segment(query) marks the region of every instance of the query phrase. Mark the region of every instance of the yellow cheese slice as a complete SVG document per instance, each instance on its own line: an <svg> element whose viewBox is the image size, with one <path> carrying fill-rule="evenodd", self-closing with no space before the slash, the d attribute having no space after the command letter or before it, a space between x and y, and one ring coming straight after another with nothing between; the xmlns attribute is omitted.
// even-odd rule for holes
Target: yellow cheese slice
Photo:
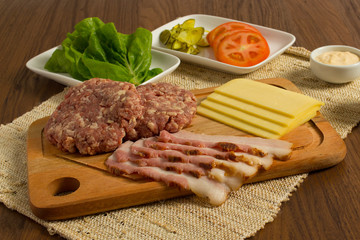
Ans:
<svg viewBox="0 0 360 240"><path fill-rule="evenodd" d="M267 84L247 79L234 79L215 89L215 92L237 99L244 102L251 103L262 108L270 110L274 112L283 114L290 117L297 117L299 113L304 112L311 106L319 105L320 106L325 104L315 99L302 94L290 91L277 87Z"/></svg>
<svg viewBox="0 0 360 240"><path fill-rule="evenodd" d="M291 118L286 122L282 125L277 124L271 121L268 121L260 117L257 117L251 114L246 113L219 103L207 99L202 101L200 105L201 106L218 113L223 115L245 123L252 126L256 127L274 134L281 136L289 132L298 126L308 121L316 115L317 110L319 110L319 106L314 106L305 113L301 114L298 118ZM241 130L248 131L241 126L236 127ZM201 110L198 109L198 113L202 114ZM210 114L206 116L211 118ZM221 122L221 120L216 120Z"/></svg>
<svg viewBox="0 0 360 240"><path fill-rule="evenodd" d="M286 126L277 124L271 121L266 120L239 110L212 101L208 99L204 101L202 101L200 105L207 108L211 110L227 116L244 122L255 127L257 127L272 133L281 135L282 133L286 131Z"/></svg>
<svg viewBox="0 0 360 240"><path fill-rule="evenodd" d="M299 126L307 122L312 119L312 118L316 116L317 112L320 108L320 106L314 106L314 107L308 110L307 112L300 114L300 116L296 118L291 122L287 128L287 130L283 133L285 134L289 132Z"/></svg>
<svg viewBox="0 0 360 240"><path fill-rule="evenodd" d="M305 123L315 116L317 112L324 103L315 99L304 95L252 80L244 79L235 79L215 89L215 92L209 95L198 107L197 112L201 115L223 123L241 130L248 133L267 138L278 138L289 132L300 125Z"/></svg>
<svg viewBox="0 0 360 240"><path fill-rule="evenodd" d="M207 97L207 100L213 101L235 109L246 113L275 123L283 126L287 126L289 121L293 118L277 112L269 111L268 109L262 108L251 103L246 102L221 94L214 92Z"/></svg>
<svg viewBox="0 0 360 240"><path fill-rule="evenodd" d="M222 114L200 105L200 106L197 107L197 113L203 116L210 118L227 125L238 129L251 134L265 138L274 139L276 139L280 137L280 135L276 134L270 132L247 123L238 119L233 118L226 115Z"/></svg>

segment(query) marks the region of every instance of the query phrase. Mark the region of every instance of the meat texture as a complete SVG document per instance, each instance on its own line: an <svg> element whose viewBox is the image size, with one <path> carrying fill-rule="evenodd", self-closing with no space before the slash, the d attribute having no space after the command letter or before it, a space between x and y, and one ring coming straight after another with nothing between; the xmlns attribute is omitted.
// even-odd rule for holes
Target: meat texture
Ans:
<svg viewBox="0 0 360 240"><path fill-rule="evenodd" d="M190 124L196 113L196 97L189 91L172 84L162 82L160 83L151 83L143 85L137 87L137 90L141 97L141 102L145 109L144 113L139 120L133 132L127 135L127 139L132 140L136 140L140 138L155 136L159 134L162 129L172 133L179 131Z"/></svg>
<svg viewBox="0 0 360 240"><path fill-rule="evenodd" d="M176 132L189 125L196 112L196 98L191 92L169 83L155 83L139 86L137 89L132 83L113 81L109 79L94 78L86 81L80 85L70 88L64 99L57 108L50 118L44 129L44 133L51 143L63 151L73 153L78 151L82 154L89 155L93 155L98 153L114 151L120 145L124 139L136 140L143 137L149 137L158 135L160 131L165 129L170 132Z"/></svg>
<svg viewBox="0 0 360 240"><path fill-rule="evenodd" d="M172 134L163 129L158 137L153 137L137 140L136 142L128 141L123 144L106 160L105 164L110 172L117 175L128 174L137 174L157 181L161 181L165 183L169 186L177 186L186 190L190 190L199 196L208 198L211 204L216 205L222 204L226 199L230 191L239 189L246 180L255 176L261 170L266 170L270 168L276 155L283 159L291 154L291 148L292 144L281 140L259 139L244 137L233 137L206 135L193 133L182 130L177 133Z"/></svg>
<svg viewBox="0 0 360 240"><path fill-rule="evenodd" d="M149 137L158 135L161 130L166 130L170 132L176 132L189 125L196 112L196 99L191 92L169 83L155 83L139 86L137 89L132 83L113 81L109 79L103 79L95 78L86 81L80 85L70 88L63 101L51 116L44 130L44 133L51 143L63 151L73 153L78 151L82 154L89 155L93 155L98 153L114 151L120 145L124 139L136 140L143 137Z"/></svg>
<svg viewBox="0 0 360 240"><path fill-rule="evenodd" d="M69 89L64 100L56 109L45 126L44 133L51 143L57 146L59 149L73 153L78 151L82 154L93 155L97 153L113 151L121 144L124 136L135 128L137 121L142 114L144 108L141 104L141 99L134 85L126 82L117 82L107 79L94 78Z"/></svg>

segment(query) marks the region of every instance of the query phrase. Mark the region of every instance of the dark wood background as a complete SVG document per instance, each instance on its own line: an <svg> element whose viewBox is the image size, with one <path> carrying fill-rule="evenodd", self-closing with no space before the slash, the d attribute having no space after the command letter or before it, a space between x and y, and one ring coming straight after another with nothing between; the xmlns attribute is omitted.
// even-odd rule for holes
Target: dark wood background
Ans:
<svg viewBox="0 0 360 240"><path fill-rule="evenodd" d="M285 31L294 34L297 39L294 45L304 47L311 50L324 45L342 44L360 48L360 0L354 0L227 0L87 0L14 0L10 1L0 0L0 112L0 124L7 124L53 95L62 91L65 86L31 72L25 67L25 63L32 57L61 43L66 33L72 31L74 25L83 18L97 16L105 22L114 22L119 32L132 33L138 26L152 30L178 17L197 13L213 15L239 20ZM359 124L345 140L348 150L346 159L335 167L310 174L290 199L281 206L281 210L273 222L268 224L251 239L360 239L360 203L359 199L360 185L360 128ZM58 235L50 236L45 228L28 218L0 204L0 239L62 239Z"/></svg>

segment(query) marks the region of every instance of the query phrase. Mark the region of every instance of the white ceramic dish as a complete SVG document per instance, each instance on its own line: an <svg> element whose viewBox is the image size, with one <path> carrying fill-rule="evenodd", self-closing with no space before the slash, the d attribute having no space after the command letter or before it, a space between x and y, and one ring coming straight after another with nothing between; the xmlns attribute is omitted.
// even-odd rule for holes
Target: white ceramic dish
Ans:
<svg viewBox="0 0 360 240"><path fill-rule="evenodd" d="M331 65L322 63L316 60L317 56L318 56L326 52L335 51L350 52L360 57L360 49L348 46L342 45L330 45L328 46L324 46L313 50L310 56L310 66L313 73L319 78L324 81L337 84L345 83L350 82L360 77L360 62L355 63L355 64L339 66L337 65Z"/></svg>
<svg viewBox="0 0 360 240"><path fill-rule="evenodd" d="M73 86L83 82L78 80L71 77L70 74L64 73L54 73L44 69L45 64L51 56L52 54L58 47L55 47L38 55L29 60L26 64L26 67L32 71L38 74L56 81L57 82L69 86ZM178 67L180 63L180 59L176 56L152 49L151 51L152 55L152 61L150 69L155 68L162 68L163 72L143 83L144 84L151 82L154 82L162 78L171 73Z"/></svg>
<svg viewBox="0 0 360 240"><path fill-rule="evenodd" d="M173 50L167 48L160 42L159 37L161 32L166 29L171 29L176 25L183 22L188 19L195 19L195 26L200 26L204 27L206 31L210 31L219 25L230 21L242 22L240 21L208 15L195 14L193 15L188 15L174 20L152 31L153 37L152 48L172 54L178 57L182 60L188 62L202 65L206 67L222 71L238 74L245 74L256 70L269 62L279 55L281 54L295 42L295 36L289 33L249 23L246 23L257 28L262 34L268 42L270 49L270 54L268 58L259 64L249 67L239 67L216 61L212 48L208 47L206 48L202 48L201 52L197 55L193 55Z"/></svg>

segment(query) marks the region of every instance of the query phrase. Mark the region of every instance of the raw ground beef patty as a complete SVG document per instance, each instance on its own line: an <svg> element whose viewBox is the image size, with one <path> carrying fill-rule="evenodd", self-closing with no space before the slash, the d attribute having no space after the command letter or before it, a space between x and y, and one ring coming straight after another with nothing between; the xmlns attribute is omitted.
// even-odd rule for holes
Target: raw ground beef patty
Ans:
<svg viewBox="0 0 360 240"><path fill-rule="evenodd" d="M63 101L56 109L45 126L44 133L51 143L55 145L63 151L67 151L73 153L78 151L82 154L91 155L115 150L122 142L123 137L129 132L133 131L138 119L143 113L143 105L141 104L140 97L134 85L126 82L118 82L106 79L94 78L74 87L70 88Z"/></svg>
<svg viewBox="0 0 360 240"><path fill-rule="evenodd" d="M189 91L172 84L162 82L160 83L151 83L143 85L137 87L137 90L141 97L141 102L144 107L144 114L140 117L134 130L127 135L127 139L132 140L154 136L159 134L162 129L172 133L177 132L190 124L196 112L196 99L192 92Z"/></svg>

